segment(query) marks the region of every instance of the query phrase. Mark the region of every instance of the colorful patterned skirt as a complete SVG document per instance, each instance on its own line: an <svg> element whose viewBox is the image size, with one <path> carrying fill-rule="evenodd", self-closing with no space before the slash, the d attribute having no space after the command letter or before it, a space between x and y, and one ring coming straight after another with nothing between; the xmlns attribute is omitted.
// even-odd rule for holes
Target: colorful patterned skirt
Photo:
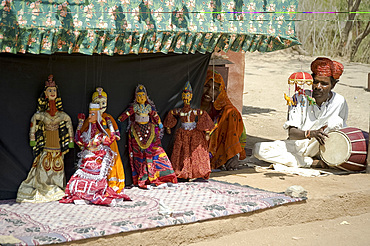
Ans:
<svg viewBox="0 0 370 246"><path fill-rule="evenodd" d="M176 132L174 145L173 150L171 157L171 162L175 171L177 178L190 179L197 178L201 178L208 179L210 175L211 171L210 162L207 143L205 139L205 134L201 131L197 130L196 128L192 130L186 130L183 128L179 128Z"/></svg>
<svg viewBox="0 0 370 246"><path fill-rule="evenodd" d="M79 163L79 168L71 178L66 186L65 197L59 202L64 203L80 203L81 200L90 202L94 204L105 205L109 205L113 203L113 200L118 199L131 200L128 196L122 193L118 194L110 187L108 186L107 175L114 163L116 153L106 146L100 146L99 150L93 151L86 150L79 153L80 160Z"/></svg>
<svg viewBox="0 0 370 246"><path fill-rule="evenodd" d="M147 186L153 184L157 186L164 183L177 183L177 179L169 159L164 149L160 146L159 129L152 123L143 124L133 123L131 126L129 133L129 145L130 161L133 179L133 184L143 188L147 188Z"/></svg>

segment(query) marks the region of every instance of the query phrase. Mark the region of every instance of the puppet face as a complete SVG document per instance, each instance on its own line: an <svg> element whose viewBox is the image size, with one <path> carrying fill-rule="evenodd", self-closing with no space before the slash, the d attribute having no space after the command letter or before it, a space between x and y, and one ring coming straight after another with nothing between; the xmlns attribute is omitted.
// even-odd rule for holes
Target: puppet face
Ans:
<svg viewBox="0 0 370 246"><path fill-rule="evenodd" d="M330 94L331 91L333 87L330 77L324 76L314 76L314 80L312 86L313 93L313 97L317 100L321 101L321 102L325 101L329 98Z"/></svg>
<svg viewBox="0 0 370 246"><path fill-rule="evenodd" d="M47 87L45 91L46 98L48 98L50 100L55 100L57 96L57 91L56 87Z"/></svg>
<svg viewBox="0 0 370 246"><path fill-rule="evenodd" d="M186 104L190 104L190 103L192 99L192 95L193 97L192 93L188 92L185 93L184 91L182 94L182 99L185 105Z"/></svg>
<svg viewBox="0 0 370 246"><path fill-rule="evenodd" d="M212 78L208 80L208 81L204 86L203 91L203 95L202 99L207 102L211 102L213 99L213 97L215 101L216 100L221 91L220 90L221 84L215 82L214 85L214 90L213 87L213 80Z"/></svg>
<svg viewBox="0 0 370 246"><path fill-rule="evenodd" d="M98 97L94 99L93 103L96 103L100 105L100 113L102 114L106 111L107 105L107 98L103 97Z"/></svg>
<svg viewBox="0 0 370 246"><path fill-rule="evenodd" d="M146 102L147 98L145 92L137 92L136 96L136 100L138 102L136 103L143 104Z"/></svg>
<svg viewBox="0 0 370 246"><path fill-rule="evenodd" d="M95 123L97 120L98 114L98 110L90 110L89 113L89 123Z"/></svg>

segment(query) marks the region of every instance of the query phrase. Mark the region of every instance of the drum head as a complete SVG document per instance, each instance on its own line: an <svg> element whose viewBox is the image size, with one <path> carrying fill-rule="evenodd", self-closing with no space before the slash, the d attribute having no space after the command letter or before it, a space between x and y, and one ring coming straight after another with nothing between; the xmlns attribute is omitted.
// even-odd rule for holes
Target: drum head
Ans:
<svg viewBox="0 0 370 246"><path fill-rule="evenodd" d="M332 132L328 133L329 137L325 140L325 145L320 145L320 154L323 161L330 166L337 166L347 161L350 156L351 150L351 145L350 141L347 136L343 133L338 131L334 131L336 132Z"/></svg>

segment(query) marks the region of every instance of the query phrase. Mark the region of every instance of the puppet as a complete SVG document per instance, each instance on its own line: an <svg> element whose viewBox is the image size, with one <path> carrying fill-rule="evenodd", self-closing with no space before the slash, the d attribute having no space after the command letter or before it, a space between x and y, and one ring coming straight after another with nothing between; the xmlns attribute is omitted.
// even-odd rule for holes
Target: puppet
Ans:
<svg viewBox="0 0 370 246"><path fill-rule="evenodd" d="M311 86L313 82L313 78L312 77L309 73L305 72L296 72L291 75L288 79L289 89L289 96L287 96L284 92L284 98L287 102L287 105L291 106L295 106L298 104L296 95L302 95L308 99L309 105L313 105L316 104L312 97L306 94L304 87L305 84L309 86ZM291 99L290 96L290 85L293 85L294 83L295 89L295 93L296 93ZM305 105L303 100L301 100L300 104L303 108ZM312 95L312 90L310 94Z"/></svg>
<svg viewBox="0 0 370 246"><path fill-rule="evenodd" d="M182 99L184 103L183 108L177 108L170 111L167 116L164 122L164 126L168 134L171 134L171 128L175 127L177 123L177 118L179 118L181 122L181 127L176 130L173 151L171 157L171 162L178 179L179 178L184 179L192 179L199 178L208 179L211 171L207 140L209 140L209 133L214 128L214 124L207 112L199 109L191 109L190 104L192 97L192 89L190 83L187 82L182 93Z"/></svg>
<svg viewBox="0 0 370 246"><path fill-rule="evenodd" d="M114 164L107 177L108 185L112 188L119 194L124 188L125 184L125 175L123 167L123 163L119 151L117 141L120 140L120 135L118 127L116 122L112 116L106 112L107 104L107 93L101 87L97 87L95 91L92 96L92 102L100 105L101 123L103 127L107 132L108 134L112 133L116 136L115 140L111 143L110 148L117 154L115 158ZM87 130L89 125L88 118L84 123L80 131L83 132Z"/></svg>
<svg viewBox="0 0 370 246"><path fill-rule="evenodd" d="M112 129L109 134L101 123L102 121L99 104L91 103L89 109L89 116L88 121L89 123L88 130L81 133L81 128L85 118L85 114L79 114L78 116L79 122L75 138L76 143L83 149L78 155L79 159L78 165L78 169L71 178L66 186L65 197L59 202L64 203L84 204L89 203L114 206L118 199L130 200L130 198L122 192L118 195L114 190L114 189L108 186L107 177L110 170L115 163L117 153L114 152L110 147L117 137Z"/></svg>
<svg viewBox="0 0 370 246"><path fill-rule="evenodd" d="M136 88L134 102L119 116L118 121L122 122L129 118L128 134L129 136L128 142L129 150L129 156L132 172L133 184L143 188L151 188L147 185L153 185L157 186L166 183L177 183L177 179L172 167L171 163L165 151L161 146L160 131L163 127L159 116L157 112L153 101L149 99L146 89L143 85L139 84Z"/></svg>
<svg viewBox="0 0 370 246"><path fill-rule="evenodd" d="M53 79L53 75L50 75L45 83L44 89L38 100L37 112L31 117L30 134L30 145L33 149L34 160L30 171L27 178L21 184L18 190L16 202L28 202L35 203L55 201L61 199L64 195L65 180L64 165L64 156L70 149L74 147L73 140L73 131L70 117L63 111L62 101L60 95L58 87Z"/></svg>

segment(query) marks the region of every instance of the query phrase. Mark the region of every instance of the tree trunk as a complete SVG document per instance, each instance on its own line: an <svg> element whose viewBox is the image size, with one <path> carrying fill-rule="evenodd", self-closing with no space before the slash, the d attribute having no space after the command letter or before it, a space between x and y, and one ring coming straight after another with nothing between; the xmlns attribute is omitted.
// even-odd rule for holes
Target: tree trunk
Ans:
<svg viewBox="0 0 370 246"><path fill-rule="evenodd" d="M294 45L296 46L292 46L292 50L296 51L296 53L297 51L299 55L309 56L310 54L305 50L300 46L302 45Z"/></svg>
<svg viewBox="0 0 370 246"><path fill-rule="evenodd" d="M370 34L370 22L368 22L366 27L364 31L358 35L354 42L353 43L351 47L350 61L353 61L354 58L356 53L357 52L360 45L362 41L366 36Z"/></svg>
<svg viewBox="0 0 370 246"><path fill-rule="evenodd" d="M367 164L366 173L369 173L370 175L370 150L369 152L370 144L370 137L369 135L368 146L368 151L367 160ZM370 132L370 121L369 122L369 134ZM370 75L369 78L370 80ZM370 120L370 116L369 119Z"/></svg>
<svg viewBox="0 0 370 246"><path fill-rule="evenodd" d="M353 27L354 20L356 16L356 13L349 13L348 15L348 19L342 32L341 39L341 40L339 43L337 51L337 55L341 56L345 56L346 54L346 49L349 35ZM348 11L350 12L354 12L358 11L359 6L361 2L361 0L355 0L355 3L353 3L353 0L348 0Z"/></svg>

